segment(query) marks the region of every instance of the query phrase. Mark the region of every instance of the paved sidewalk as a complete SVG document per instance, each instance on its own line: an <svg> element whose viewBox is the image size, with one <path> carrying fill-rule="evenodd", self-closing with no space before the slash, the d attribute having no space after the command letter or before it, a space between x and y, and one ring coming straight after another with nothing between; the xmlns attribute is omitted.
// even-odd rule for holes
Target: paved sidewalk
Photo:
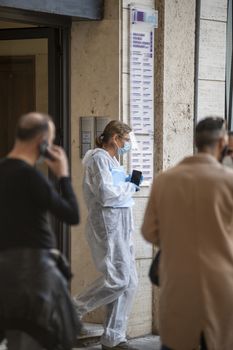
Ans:
<svg viewBox="0 0 233 350"><path fill-rule="evenodd" d="M148 337L139 338L130 340L130 343L139 350L160 350L160 344L159 337L157 336L146 336ZM101 345L93 345L92 346L84 347L80 347L72 349L74 350L101 350ZM0 346L0 350L6 350L7 348L5 346L1 345Z"/></svg>
<svg viewBox="0 0 233 350"><path fill-rule="evenodd" d="M85 323L85 327L88 329L88 333L89 337L88 338L84 337L79 338L80 343L81 344L76 346L73 350L101 350L101 345L97 345L95 344L99 344L99 340L101 335L103 331L103 327L101 325L95 324L91 324ZM133 346L139 350L160 350L160 340L158 336L149 335L144 337L132 339L128 342ZM0 350L7 350L6 344L2 343L4 344L0 344Z"/></svg>

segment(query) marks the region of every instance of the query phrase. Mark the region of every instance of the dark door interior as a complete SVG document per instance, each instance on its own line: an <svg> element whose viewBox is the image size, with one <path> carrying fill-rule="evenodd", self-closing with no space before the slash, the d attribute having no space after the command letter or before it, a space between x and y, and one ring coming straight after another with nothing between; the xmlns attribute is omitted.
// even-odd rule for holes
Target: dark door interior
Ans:
<svg viewBox="0 0 233 350"><path fill-rule="evenodd" d="M6 42L12 42L12 49L16 46L20 46L23 41L31 40L42 39L47 41L47 60L46 64L48 68L47 77L48 102L47 111L43 110L41 112L47 112L54 117L57 133L56 143L64 147L69 157L70 151L69 122L69 51L70 26L57 26L53 27L38 27L22 28L0 29L0 42L2 42L4 48ZM37 100L38 94L35 88L39 76L35 74L35 56L31 55L15 56L4 55L0 50L0 153L0 157L5 156L13 144L16 123L19 116L26 112L36 110ZM56 220L52 223L56 234L59 249L70 259L70 240L69 227Z"/></svg>
<svg viewBox="0 0 233 350"><path fill-rule="evenodd" d="M33 56L24 57L22 56L16 57L12 56L8 57L0 57L0 127L0 157L4 157L9 152L13 145L15 133L15 126L20 115L35 110L35 60Z"/></svg>

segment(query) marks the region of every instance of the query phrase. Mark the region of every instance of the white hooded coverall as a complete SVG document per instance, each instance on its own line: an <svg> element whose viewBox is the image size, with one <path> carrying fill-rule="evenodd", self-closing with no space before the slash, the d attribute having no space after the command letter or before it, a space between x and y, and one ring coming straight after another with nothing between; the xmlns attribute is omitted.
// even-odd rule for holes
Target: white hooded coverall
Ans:
<svg viewBox="0 0 233 350"><path fill-rule="evenodd" d="M133 202L132 195L135 193L136 187L132 182L125 182L126 176L124 169L120 165L116 158L112 158L107 151L98 148L87 152L83 162L85 169L83 185L84 195L88 211L86 234L96 268L102 273L102 276L93 282L86 291L74 299L78 314L82 317L86 313L103 305L107 305L107 310L106 321L104 327L104 333L101 340L102 344L111 347L115 346L121 342L126 341L126 333L127 321L138 282L134 256L132 240L133 227L132 208Z"/></svg>

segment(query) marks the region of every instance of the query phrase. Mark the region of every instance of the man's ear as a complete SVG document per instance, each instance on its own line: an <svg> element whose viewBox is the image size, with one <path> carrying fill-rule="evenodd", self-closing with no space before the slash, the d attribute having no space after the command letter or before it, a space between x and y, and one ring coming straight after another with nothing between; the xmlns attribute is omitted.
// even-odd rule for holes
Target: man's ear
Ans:
<svg viewBox="0 0 233 350"><path fill-rule="evenodd" d="M37 136L35 140L38 145L45 141L46 140L44 135L37 135Z"/></svg>
<svg viewBox="0 0 233 350"><path fill-rule="evenodd" d="M224 136L219 139L218 142L218 158L221 163L223 159L226 155L227 154L228 138Z"/></svg>
<svg viewBox="0 0 233 350"><path fill-rule="evenodd" d="M219 141L219 145L222 149L223 148L227 146L229 141L228 135L226 132L222 137L220 137Z"/></svg>
<svg viewBox="0 0 233 350"><path fill-rule="evenodd" d="M222 149L227 145L227 143L225 137L221 137L219 140L218 145L219 143L219 148Z"/></svg>

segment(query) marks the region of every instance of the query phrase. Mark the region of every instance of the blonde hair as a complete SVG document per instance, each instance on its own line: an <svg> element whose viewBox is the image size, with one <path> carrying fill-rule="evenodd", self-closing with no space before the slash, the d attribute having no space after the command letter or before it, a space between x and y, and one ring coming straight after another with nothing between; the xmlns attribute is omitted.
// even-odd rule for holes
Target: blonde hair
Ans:
<svg viewBox="0 0 233 350"><path fill-rule="evenodd" d="M96 137L96 146L100 148L103 148L103 145L108 143L112 136L116 134L122 137L126 134L130 133L132 130L128 125L120 121L114 120L113 120L107 124L102 134Z"/></svg>

